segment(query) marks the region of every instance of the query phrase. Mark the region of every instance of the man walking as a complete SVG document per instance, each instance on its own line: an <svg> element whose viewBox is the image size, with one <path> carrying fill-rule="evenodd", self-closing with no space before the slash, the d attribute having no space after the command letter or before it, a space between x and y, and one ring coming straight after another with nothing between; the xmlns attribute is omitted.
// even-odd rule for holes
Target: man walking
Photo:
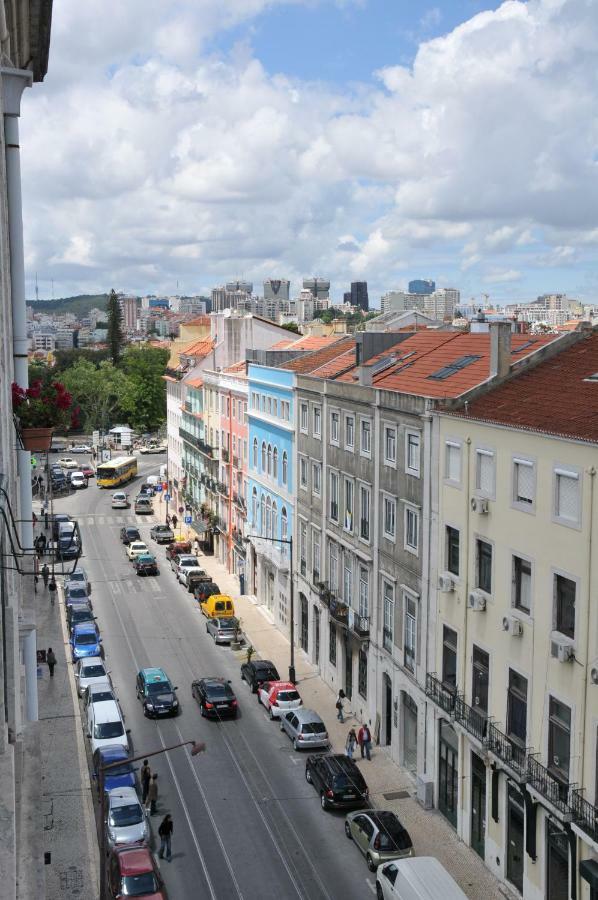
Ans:
<svg viewBox="0 0 598 900"><path fill-rule="evenodd" d="M361 725L358 735L358 741L361 751L361 758L367 757L368 760L371 761L371 733L367 724Z"/></svg>
<svg viewBox="0 0 598 900"><path fill-rule="evenodd" d="M158 775L154 774L151 779L148 787L147 798L147 803L149 803L150 809L150 815L156 815L156 810L158 795Z"/></svg>
<svg viewBox="0 0 598 900"><path fill-rule="evenodd" d="M164 851L166 851L166 857L167 861L171 862L171 838L173 831L173 824L171 815L167 814L162 821L159 827L158 831L161 841L159 855L160 860L164 857Z"/></svg>
<svg viewBox="0 0 598 900"><path fill-rule="evenodd" d="M51 647L47 650L46 661L48 666L51 679L54 677L54 670L57 660L55 655Z"/></svg>
<svg viewBox="0 0 598 900"><path fill-rule="evenodd" d="M143 765L140 771L140 778L142 790L142 804L146 804L151 776L151 770L147 759L143 759Z"/></svg>
<svg viewBox="0 0 598 900"><path fill-rule="evenodd" d="M50 570L45 562L41 569L41 573L44 584L44 590L49 586L48 585Z"/></svg>
<svg viewBox="0 0 598 900"><path fill-rule="evenodd" d="M340 722L344 724L343 702L342 702L345 697L344 689L339 689L337 700L335 705L337 710L337 717Z"/></svg>

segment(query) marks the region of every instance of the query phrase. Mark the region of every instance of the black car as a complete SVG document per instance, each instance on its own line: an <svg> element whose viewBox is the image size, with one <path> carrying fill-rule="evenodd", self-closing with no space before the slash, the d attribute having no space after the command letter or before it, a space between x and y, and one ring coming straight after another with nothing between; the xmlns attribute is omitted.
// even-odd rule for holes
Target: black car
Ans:
<svg viewBox="0 0 598 900"><path fill-rule="evenodd" d="M168 525L155 525L150 530L150 537L156 542L160 544L163 543L171 543L174 539L174 533Z"/></svg>
<svg viewBox="0 0 598 900"><path fill-rule="evenodd" d="M59 536L60 524L62 523L71 521L71 517L69 515L61 513L57 513L50 517L52 525L52 536L54 541L57 541Z"/></svg>
<svg viewBox="0 0 598 900"><path fill-rule="evenodd" d="M121 541L124 545L128 545L134 541L141 541L141 537L138 528L131 526L123 526L120 531L120 537Z"/></svg>
<svg viewBox="0 0 598 900"><path fill-rule="evenodd" d="M94 621L95 618L90 604L84 601L77 601L67 606L66 613L69 632L73 629L75 625L88 621Z"/></svg>
<svg viewBox="0 0 598 900"><path fill-rule="evenodd" d="M139 496L145 496L152 497L154 494L154 486L149 483L143 483L139 489Z"/></svg>
<svg viewBox="0 0 598 900"><path fill-rule="evenodd" d="M369 806L369 789L359 769L353 760L342 754L310 755L306 761L305 777L308 783L312 784L319 794L322 808L329 809Z"/></svg>
<svg viewBox="0 0 598 900"><path fill-rule="evenodd" d="M51 485L53 493L58 493L63 492L69 490L70 486L69 482L66 477L64 473L61 472L60 474L56 473L57 474L51 473Z"/></svg>
<svg viewBox="0 0 598 900"><path fill-rule="evenodd" d="M265 681L281 681L280 675L272 662L267 660L257 660L243 663L241 666L241 678L246 681L253 693L256 693Z"/></svg>
<svg viewBox="0 0 598 900"><path fill-rule="evenodd" d="M189 578L193 587L189 586L189 592L193 592L196 600L200 603L208 599L210 596L220 594L221 590L217 584L204 576L198 577L190 575Z"/></svg>
<svg viewBox="0 0 598 900"><path fill-rule="evenodd" d="M218 718L225 716L236 717L238 705L235 695L228 680L218 677L207 677L192 682L192 695L199 705L201 715L205 717Z"/></svg>
<svg viewBox="0 0 598 900"><path fill-rule="evenodd" d="M136 678L136 697L142 701L144 714L148 717L155 718L170 715L178 715L180 708L176 693L177 687L173 686L163 670L158 668L147 668L139 671Z"/></svg>

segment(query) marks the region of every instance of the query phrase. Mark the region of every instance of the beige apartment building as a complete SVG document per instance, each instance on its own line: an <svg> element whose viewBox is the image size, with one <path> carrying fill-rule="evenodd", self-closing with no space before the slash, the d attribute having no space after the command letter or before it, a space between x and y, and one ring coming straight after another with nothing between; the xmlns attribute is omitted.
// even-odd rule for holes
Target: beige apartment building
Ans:
<svg viewBox="0 0 598 900"><path fill-rule="evenodd" d="M437 507L433 514L437 548L435 668L427 678L436 806L494 873L529 900L594 900L598 895L598 502L595 470L598 463L598 333L590 332L572 346L455 411L436 413L439 461Z"/></svg>

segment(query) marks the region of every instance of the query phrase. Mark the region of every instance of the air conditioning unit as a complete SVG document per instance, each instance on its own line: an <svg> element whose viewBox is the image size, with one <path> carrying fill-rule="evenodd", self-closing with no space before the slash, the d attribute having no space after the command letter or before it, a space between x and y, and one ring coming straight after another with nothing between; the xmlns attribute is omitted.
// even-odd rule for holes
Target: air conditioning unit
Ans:
<svg viewBox="0 0 598 900"><path fill-rule="evenodd" d="M450 573L444 572L439 575L438 588L441 593L451 593L454 589L454 583L453 578Z"/></svg>
<svg viewBox="0 0 598 900"><path fill-rule="evenodd" d="M472 497L471 500L471 507L472 511L477 513L481 515L486 515L489 511L489 504L487 499Z"/></svg>
<svg viewBox="0 0 598 900"><path fill-rule="evenodd" d="M417 777L417 793L416 791L417 800L425 810L429 810L433 809L434 803L434 785L433 776L426 774L424 774Z"/></svg>
<svg viewBox="0 0 598 900"><path fill-rule="evenodd" d="M484 611L486 608L486 598L482 592L477 590L469 593L468 600L468 605L471 610L476 611Z"/></svg>
<svg viewBox="0 0 598 900"><path fill-rule="evenodd" d="M502 626L504 631L507 632L513 636L521 636L523 633L523 626L521 622L518 618L511 616L505 616L502 621Z"/></svg>
<svg viewBox="0 0 598 900"><path fill-rule="evenodd" d="M594 685L598 684L598 668L594 667L591 670L590 674L591 680Z"/></svg>
<svg viewBox="0 0 598 900"><path fill-rule="evenodd" d="M551 657L562 663L571 662L574 658L574 649L571 644L563 641L555 640L551 640Z"/></svg>

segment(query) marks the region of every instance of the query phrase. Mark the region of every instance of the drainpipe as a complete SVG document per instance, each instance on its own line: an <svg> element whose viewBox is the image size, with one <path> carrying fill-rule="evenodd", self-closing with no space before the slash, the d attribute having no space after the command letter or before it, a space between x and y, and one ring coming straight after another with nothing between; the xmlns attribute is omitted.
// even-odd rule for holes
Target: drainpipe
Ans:
<svg viewBox="0 0 598 900"><path fill-rule="evenodd" d="M13 342L14 380L23 388L28 387L28 348L26 318L25 283L19 135L18 121L22 94L25 88L32 85L33 77L30 71L1 66L4 131L6 164L12 323ZM19 486L20 536L22 546L33 548L31 472L31 453L17 448L17 470ZM34 626L29 628L23 642L23 651L26 679L26 718L31 721L38 720L36 633Z"/></svg>

